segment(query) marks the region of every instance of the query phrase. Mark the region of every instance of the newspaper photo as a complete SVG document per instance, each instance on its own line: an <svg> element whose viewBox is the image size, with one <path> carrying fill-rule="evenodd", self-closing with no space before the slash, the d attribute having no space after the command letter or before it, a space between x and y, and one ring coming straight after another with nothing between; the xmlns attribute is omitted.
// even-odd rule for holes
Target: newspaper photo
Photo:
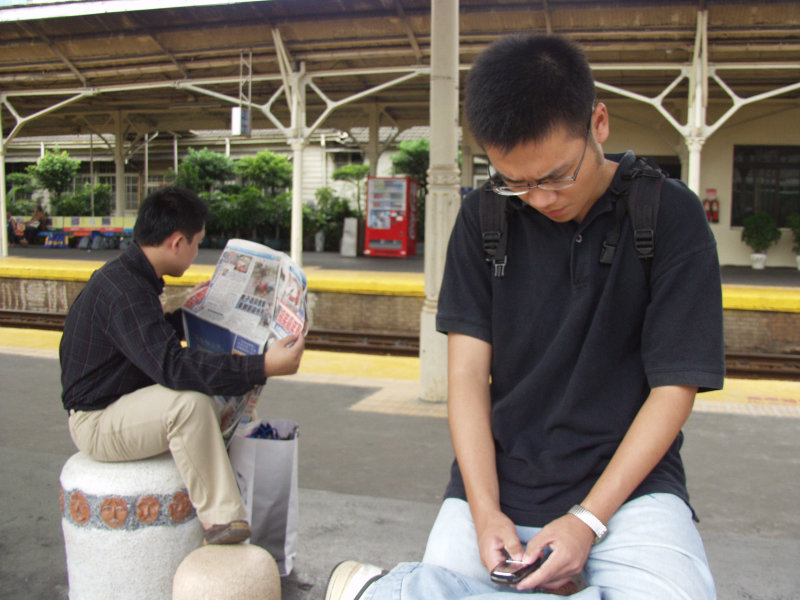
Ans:
<svg viewBox="0 0 800 600"><path fill-rule="evenodd" d="M217 264L212 278L207 285L195 290L183 304L182 311L187 342L190 347L217 353L230 353L246 355L264 353L273 341L289 335L307 333L307 281L304 271L287 255L263 245L240 239L228 240ZM246 394L239 396L215 396L222 411L221 427L224 438L228 444L237 424L249 422L264 386L257 386Z"/></svg>

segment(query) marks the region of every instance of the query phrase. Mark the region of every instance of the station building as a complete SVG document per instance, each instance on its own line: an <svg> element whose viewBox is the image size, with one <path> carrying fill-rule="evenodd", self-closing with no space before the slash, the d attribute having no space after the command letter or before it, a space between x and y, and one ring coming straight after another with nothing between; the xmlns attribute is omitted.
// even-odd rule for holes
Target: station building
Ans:
<svg viewBox="0 0 800 600"><path fill-rule="evenodd" d="M140 2L140 11L115 10L114 3L91 0L60 3L10 0L0 7L0 114L2 118L2 161L6 174L35 161L45 148L58 146L91 167L94 176L116 188L116 215L133 215L140 201L190 149L206 147L238 158L265 149L288 154L301 168L293 194L296 202L312 202L317 188L330 184L332 170L350 161L371 164L373 175L390 175L389 156L403 136L426 135L437 108L429 106L435 11L445 0L239 1L221 3ZM540 2L460 0L457 4L458 72L461 87L472 60L495 38L510 33L537 31L563 33L584 46L598 82L598 100L607 103L611 117L611 136L604 146L607 152L634 151L652 157L715 208L709 216L723 265L747 265L750 251L741 241L742 219L756 211L768 212L783 229L781 241L769 251L768 266L796 266L786 218L800 209L800 5L796 2L592 1L549 0ZM481 182L486 158L466 130L457 125L461 156L460 188L473 187ZM231 123L245 114L247 122Z"/></svg>

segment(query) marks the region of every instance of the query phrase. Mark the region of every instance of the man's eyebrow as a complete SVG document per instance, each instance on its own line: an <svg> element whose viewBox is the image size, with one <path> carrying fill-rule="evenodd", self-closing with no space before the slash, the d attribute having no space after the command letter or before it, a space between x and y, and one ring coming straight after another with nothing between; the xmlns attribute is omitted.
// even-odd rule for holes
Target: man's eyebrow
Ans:
<svg viewBox="0 0 800 600"><path fill-rule="evenodd" d="M539 183L558 178L563 177L565 172L569 169L569 165L562 165L555 168L549 173L534 182L538 184ZM506 182L510 184L526 184L530 181L522 179L515 179L508 177L495 168L497 175Z"/></svg>

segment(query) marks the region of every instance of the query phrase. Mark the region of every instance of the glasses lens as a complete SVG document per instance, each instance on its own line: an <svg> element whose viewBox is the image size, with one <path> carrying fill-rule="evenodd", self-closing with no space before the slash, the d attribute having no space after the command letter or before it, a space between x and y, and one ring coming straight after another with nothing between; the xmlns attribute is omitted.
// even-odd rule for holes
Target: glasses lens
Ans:
<svg viewBox="0 0 800 600"><path fill-rule="evenodd" d="M570 187L575 184L575 180L571 178L567 179L558 181L547 182L537 185L540 189L548 191L553 191L562 190Z"/></svg>
<svg viewBox="0 0 800 600"><path fill-rule="evenodd" d="M509 196L517 196L525 194L529 189L526 185L521 188L512 188L502 183L501 183L494 180L491 182L493 191L498 195Z"/></svg>

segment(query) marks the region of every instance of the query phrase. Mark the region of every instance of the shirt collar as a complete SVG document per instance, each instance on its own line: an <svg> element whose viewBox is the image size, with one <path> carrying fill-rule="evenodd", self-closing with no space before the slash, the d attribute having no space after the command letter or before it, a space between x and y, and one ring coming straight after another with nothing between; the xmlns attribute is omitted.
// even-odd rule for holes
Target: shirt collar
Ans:
<svg viewBox="0 0 800 600"><path fill-rule="evenodd" d="M617 199L624 190L627 184L623 179L623 174L627 172L633 164L635 160L635 154L631 151L618 154L606 154L605 158L614 162L618 163L618 167L608 188L594 204L581 224L580 229L584 229L599 215L613 210Z"/></svg>
<svg viewBox="0 0 800 600"><path fill-rule="evenodd" d="M149 283L153 286L154 291L160 295L163 291L165 284L163 278L157 276L154 268L140 247L136 242L132 242L119 258L132 270L137 272Z"/></svg>

